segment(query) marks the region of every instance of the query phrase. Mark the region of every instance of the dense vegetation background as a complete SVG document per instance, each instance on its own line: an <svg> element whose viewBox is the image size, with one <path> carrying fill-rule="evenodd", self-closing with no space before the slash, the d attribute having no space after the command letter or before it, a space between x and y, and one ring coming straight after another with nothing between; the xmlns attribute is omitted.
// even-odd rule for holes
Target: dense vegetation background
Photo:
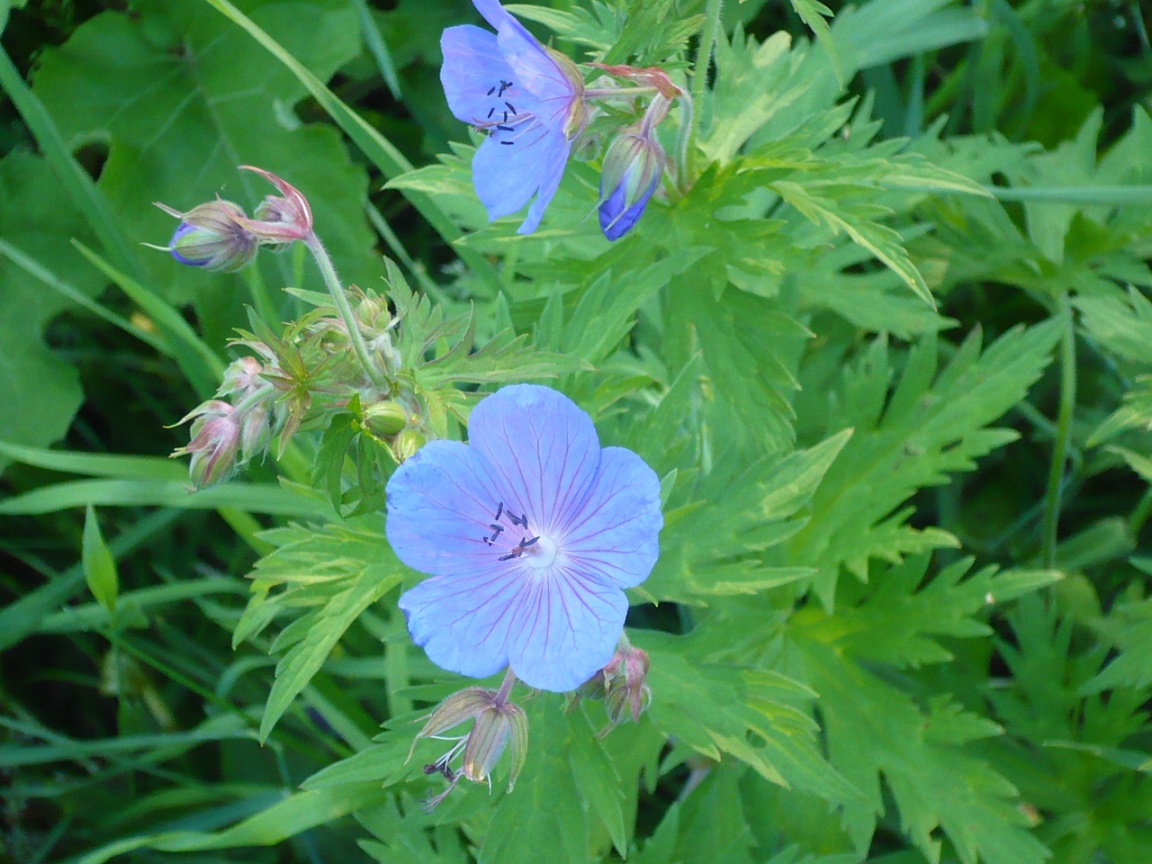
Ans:
<svg viewBox="0 0 1152 864"><path fill-rule="evenodd" d="M537 235L517 237L515 217L489 225L470 183L473 135L448 113L438 77L442 28L480 19L466 0L0 0L0 740L0 860L94 862L574 861L703 862L1138 862L1152 859L1152 599L1148 599L1152 464L1152 49L1148 6L1136 0L879 0L824 9L812 0L559 0L512 10L573 60L662 66L696 98L689 155L629 236L609 245L596 226L597 172L613 116L594 123ZM239 164L267 167L303 190L345 281L392 297L417 391L445 434L459 436L463 394L509 381L548 381L595 415L603 440L635 448L662 476L666 501L661 563L633 598L631 634L652 656L650 712L597 742L604 711L592 702L567 715L552 693L530 699L531 750L516 789L463 787L430 815L419 804L439 785L407 757L416 718L463 682L434 668L410 642L395 597L417 580L386 548L380 509L397 442L373 436L353 409L310 417L289 449L225 485L188 495L186 465L165 457L189 439L177 420L217 388L236 328L295 320L311 307L283 287L323 290L317 273L297 248L231 275L186 268L141 243L167 244L174 222L151 202L186 210L219 194L252 207L268 190ZM675 110L666 126L670 153L688 117Z"/></svg>

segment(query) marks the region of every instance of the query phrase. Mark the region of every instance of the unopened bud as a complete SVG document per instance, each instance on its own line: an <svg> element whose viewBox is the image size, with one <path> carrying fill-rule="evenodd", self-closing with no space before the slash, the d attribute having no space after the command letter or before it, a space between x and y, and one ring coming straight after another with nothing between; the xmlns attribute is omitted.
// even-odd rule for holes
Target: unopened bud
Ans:
<svg viewBox="0 0 1152 864"><path fill-rule="evenodd" d="M404 428L396 437L393 443L393 452L398 462L403 462L415 454L426 442L425 435L412 428Z"/></svg>
<svg viewBox="0 0 1152 864"><path fill-rule="evenodd" d="M358 321L366 328L373 331L383 331L389 329L393 320L386 299L378 297L366 297L358 303L356 312Z"/></svg>
<svg viewBox="0 0 1152 864"><path fill-rule="evenodd" d="M363 418L370 431L379 437L386 438L394 436L401 432L407 424L407 412L402 405L395 402L381 402L370 405L363 410Z"/></svg>
<svg viewBox="0 0 1152 864"><path fill-rule="evenodd" d="M255 258L258 246L256 237L243 226L245 215L242 208L232 202L219 200L199 205L185 214L161 204L156 204L170 214L181 219L168 247L153 247L166 249L181 263L204 268L209 271L234 272L249 264Z"/></svg>
<svg viewBox="0 0 1152 864"><path fill-rule="evenodd" d="M604 159L600 185L599 221L604 234L610 240L618 240L636 224L660 182L666 163L666 157L658 142L651 135L627 133L617 138L610 147Z"/></svg>
<svg viewBox="0 0 1152 864"><path fill-rule="evenodd" d="M258 377L263 371L263 366L253 357L242 357L230 364L224 372L221 386L216 393L222 396L235 394L248 395L255 392L267 384Z"/></svg>
<svg viewBox="0 0 1152 864"><path fill-rule="evenodd" d="M193 419L190 444L171 453L172 457L188 454L192 456L189 469L191 479L197 488L204 488L229 478L234 470L241 437L241 428L233 414L233 406L217 399L203 403L183 418L180 423Z"/></svg>
<svg viewBox="0 0 1152 864"><path fill-rule="evenodd" d="M651 703L652 693L646 679L650 666L649 656L645 651L632 647L626 636L622 636L613 658L602 671L605 684L604 703L611 724L600 734L605 734L614 726L629 719L636 723Z"/></svg>

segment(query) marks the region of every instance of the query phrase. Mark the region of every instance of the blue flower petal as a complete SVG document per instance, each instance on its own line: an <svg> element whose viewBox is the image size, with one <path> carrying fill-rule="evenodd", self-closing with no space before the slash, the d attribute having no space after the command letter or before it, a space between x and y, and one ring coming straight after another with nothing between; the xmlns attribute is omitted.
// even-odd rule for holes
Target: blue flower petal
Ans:
<svg viewBox="0 0 1152 864"><path fill-rule="evenodd" d="M509 632L522 586L513 569L494 570L490 567L484 572L461 577L437 577L428 579L401 596L399 605L406 615L408 627L414 642L424 648L430 660L442 669L473 677L487 677L508 665Z"/></svg>
<svg viewBox="0 0 1152 864"><path fill-rule="evenodd" d="M491 471L470 447L459 442L433 441L397 469L387 486L387 535L389 543L401 561L414 569L437 575L486 572L492 569L492 553L484 539L493 530L489 527L501 498Z"/></svg>
<svg viewBox="0 0 1152 864"><path fill-rule="evenodd" d="M571 145L562 135L558 135L559 141L549 148L547 156L541 158L540 166L541 180L537 194L523 222L517 230L518 234L531 234L537 229L549 204L559 188L569 155Z"/></svg>
<svg viewBox="0 0 1152 864"><path fill-rule="evenodd" d="M474 183L478 197L487 209L489 219L495 219L518 211L546 184L555 191L567 157L568 145L561 134L538 124L534 127L505 137L493 136L484 141L474 156L472 166Z"/></svg>
<svg viewBox="0 0 1152 864"><path fill-rule="evenodd" d="M509 661L514 674L530 686L556 692L574 690L610 661L622 631L628 606L626 596L617 589L601 585L595 580L570 568L559 567L551 570L546 577L535 580L521 593L513 619L516 625L509 646Z"/></svg>
<svg viewBox="0 0 1152 864"><path fill-rule="evenodd" d="M660 483L654 471L636 454L624 448L610 447L602 451L596 483L579 511L567 525L561 546L572 568L618 588L634 587L647 579L659 555L658 534L663 525L660 497Z"/></svg>
<svg viewBox="0 0 1152 864"><path fill-rule="evenodd" d="M473 125L485 122L494 101L488 92L495 83L513 79L514 73L506 61L493 33L471 25L462 25L445 29L441 39L441 46L444 57L440 77L450 109L457 119Z"/></svg>
<svg viewBox="0 0 1152 864"><path fill-rule="evenodd" d="M603 233L608 240L615 241L632 229L643 213L659 182L659 174L655 180L635 203L626 209L625 184L621 183L599 207L599 220Z"/></svg>
<svg viewBox="0 0 1152 864"><path fill-rule="evenodd" d="M596 477L601 451L597 434L589 416L564 395L547 387L532 385L516 385L504 388L484 400L473 410L470 420L470 443L492 468L503 489L514 490L533 530L539 532L554 532L580 510Z"/></svg>

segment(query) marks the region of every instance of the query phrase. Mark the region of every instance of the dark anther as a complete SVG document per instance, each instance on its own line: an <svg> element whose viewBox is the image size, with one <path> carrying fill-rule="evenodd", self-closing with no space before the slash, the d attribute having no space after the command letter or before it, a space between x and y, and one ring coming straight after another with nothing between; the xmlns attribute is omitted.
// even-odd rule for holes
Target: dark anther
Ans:
<svg viewBox="0 0 1152 864"><path fill-rule="evenodd" d="M507 107L510 112L514 115L517 113L513 105L510 102L506 101L504 103Z"/></svg>
<svg viewBox="0 0 1152 864"><path fill-rule="evenodd" d="M496 87L493 87L488 91L486 95L491 96L496 91ZM501 96L503 91L504 90L501 90Z"/></svg>
<svg viewBox="0 0 1152 864"><path fill-rule="evenodd" d="M504 125L497 125L495 128L502 131L512 132L515 131L513 127L509 127Z"/></svg>
<svg viewBox="0 0 1152 864"><path fill-rule="evenodd" d="M500 144L508 146L513 146L515 142L507 140L504 140L499 142Z"/></svg>
<svg viewBox="0 0 1152 864"><path fill-rule="evenodd" d="M496 540L500 533L504 530L503 527L495 524L491 524L490 527L494 529L494 532L488 540L490 544Z"/></svg>
<svg viewBox="0 0 1152 864"><path fill-rule="evenodd" d="M498 522L503 512L503 506L502 502L498 502L498 510L494 518Z"/></svg>
<svg viewBox="0 0 1152 864"><path fill-rule="evenodd" d="M537 536L529 540L525 538L522 538L519 548L524 549L533 545L537 543L540 538L541 537Z"/></svg>
<svg viewBox="0 0 1152 864"><path fill-rule="evenodd" d="M491 118L495 110L494 108L490 108L487 114L487 118Z"/></svg>
<svg viewBox="0 0 1152 864"><path fill-rule="evenodd" d="M514 514L510 512L509 515L510 520L514 525L518 525L524 528L528 528L528 522L526 514L518 517Z"/></svg>
<svg viewBox="0 0 1152 864"><path fill-rule="evenodd" d="M507 122L508 118L508 112L504 110L503 114L503 118L502 122Z"/></svg>
<svg viewBox="0 0 1152 864"><path fill-rule="evenodd" d="M522 553L517 551L515 551L507 555L501 557L497 560L501 561L505 561L520 557Z"/></svg>

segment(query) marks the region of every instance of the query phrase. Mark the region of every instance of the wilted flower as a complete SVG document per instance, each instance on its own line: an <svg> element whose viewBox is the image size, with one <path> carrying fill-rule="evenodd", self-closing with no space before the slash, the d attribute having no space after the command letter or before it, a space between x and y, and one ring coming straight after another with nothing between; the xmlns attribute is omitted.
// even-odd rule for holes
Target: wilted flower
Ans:
<svg viewBox="0 0 1152 864"><path fill-rule="evenodd" d="M212 271L235 272L248 264L255 258L258 248L257 238L240 223L246 217L241 207L229 201L217 200L199 205L184 213L157 202L157 206L169 214L181 220L168 247L152 247L166 250L182 263Z"/></svg>
<svg viewBox="0 0 1152 864"><path fill-rule="evenodd" d="M237 454L241 441L241 427L234 413L233 406L221 400L209 400L194 409L181 419L180 424L192 420L190 444L171 453L172 457L191 454L190 477L197 488L203 488L222 481L231 476L235 468Z"/></svg>
<svg viewBox="0 0 1152 864"><path fill-rule="evenodd" d="M388 483L387 538L403 563L433 576L400 597L412 637L439 667L473 677L487 677L509 664L515 675L533 687L564 693L577 687L609 662L621 635L628 603L623 590L646 579L658 556L658 534L662 526L658 478L635 453L620 447L601 448L591 418L564 395L542 386L515 385L487 397L471 412L470 444L439 440L428 443L398 469Z"/></svg>
<svg viewBox="0 0 1152 864"><path fill-rule="evenodd" d="M489 133L476 153L472 165L476 193L486 208L490 220L517 212L535 195L535 199L517 233L530 234L538 227L544 212L558 188L574 140L582 130L586 120L583 80L571 60L544 46L495 0L473 0L475 6L497 34L466 24L445 29L441 42L444 60L440 76L451 111L459 119Z"/></svg>
<svg viewBox="0 0 1152 864"><path fill-rule="evenodd" d="M523 709L507 701L508 688L494 691L476 687L470 687L449 697L430 715L412 745L413 752L420 737L454 741L453 746L436 761L423 767L426 774L439 773L450 781L447 789L427 802L426 809L432 810L449 794L463 776L476 783L491 782L492 771L506 750L511 747L511 764L508 791L513 788L526 758L528 738L528 721ZM470 731L464 736L448 737L441 734L469 720L474 721ZM453 769L450 765L458 756L462 758L460 770Z"/></svg>
<svg viewBox="0 0 1152 864"><path fill-rule="evenodd" d="M258 174L276 187L282 193L282 197L269 195L257 206L252 219L240 219L241 223L264 244L282 244L304 239L310 236L313 230L313 217L309 203L301 192L278 176L266 170L244 164L241 168Z"/></svg>
<svg viewBox="0 0 1152 864"><path fill-rule="evenodd" d="M605 236L612 241L619 239L635 225L660 182L666 163L664 151L652 135L641 133L625 133L615 140L605 156L600 184L599 222Z"/></svg>

